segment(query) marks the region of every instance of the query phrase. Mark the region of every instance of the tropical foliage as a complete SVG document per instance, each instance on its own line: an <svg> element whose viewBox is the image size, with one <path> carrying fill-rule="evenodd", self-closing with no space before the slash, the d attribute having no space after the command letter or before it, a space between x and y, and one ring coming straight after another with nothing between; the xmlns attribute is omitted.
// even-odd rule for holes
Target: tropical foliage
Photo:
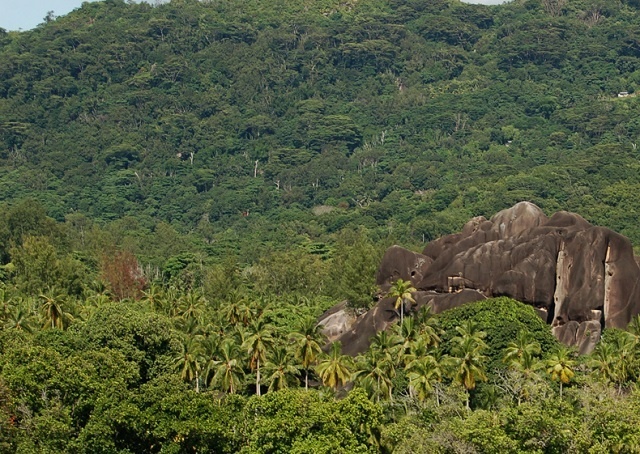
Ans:
<svg viewBox="0 0 640 454"><path fill-rule="evenodd" d="M628 236L637 249L640 245L637 142L639 138L640 14L638 2L519 0L497 7L466 5L455 0L263 1L248 0L144 2L87 2L66 17L49 16L33 31L0 33L0 452L152 453L156 452L332 453L397 452L636 452L640 450L640 318L626 330L606 329L595 352L585 358L560 347L534 309L503 297L474 303L435 316L426 308L405 312L414 292L409 281L396 280L391 291L401 320L370 340L370 348L354 359L342 353L340 343L328 343L316 321L324 311L342 302L356 316L379 299L375 272L384 249L397 242L420 250L431 239L459 230L470 216L490 215L521 200L531 200L548 212L566 208Z"/></svg>

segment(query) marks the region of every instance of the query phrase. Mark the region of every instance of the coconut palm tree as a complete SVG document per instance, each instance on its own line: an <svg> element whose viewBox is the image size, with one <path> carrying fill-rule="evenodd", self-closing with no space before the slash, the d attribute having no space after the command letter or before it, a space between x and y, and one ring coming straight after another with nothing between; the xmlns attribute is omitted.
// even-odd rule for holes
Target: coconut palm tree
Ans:
<svg viewBox="0 0 640 454"><path fill-rule="evenodd" d="M519 332L517 339L509 343L504 353L503 361L511 367L521 371L527 376L537 368L538 361L538 357L541 353L541 349L540 345L529 332L523 330Z"/></svg>
<svg viewBox="0 0 640 454"><path fill-rule="evenodd" d="M5 319L9 315L14 304L10 291L3 286L0 286L0 319Z"/></svg>
<svg viewBox="0 0 640 454"><path fill-rule="evenodd" d="M419 328L419 333L427 346L436 348L440 344L442 332L438 325L438 320L433 314L431 306L424 306L418 313L416 317L417 324Z"/></svg>
<svg viewBox="0 0 640 454"><path fill-rule="evenodd" d="M234 326L241 324L246 327L253 318L253 313L244 296L237 292L233 292L230 301L225 304L225 310L224 310L227 320Z"/></svg>
<svg viewBox="0 0 640 454"><path fill-rule="evenodd" d="M447 361L451 371L453 379L460 383L465 389L467 393L466 405L469 409L470 399L470 391L474 389L478 380L486 382L487 378L485 373L484 364L488 358L482 353L487 347L485 343L481 339L483 332L476 332L473 336L466 334L460 337L454 338L455 344L452 349L452 355ZM459 332L465 331L461 329Z"/></svg>
<svg viewBox="0 0 640 454"><path fill-rule="evenodd" d="M480 344L483 344L485 348L486 346L483 339L486 337L486 332L480 330L479 324L471 319L468 319L454 329L458 332L458 335L452 339L452 342L462 343L466 338L471 338L475 340Z"/></svg>
<svg viewBox="0 0 640 454"><path fill-rule="evenodd" d="M223 391L231 394L235 394L241 386L244 379L244 372L241 365L242 361L242 352L238 346L233 340L227 339L221 344L219 353L220 359L215 362L215 372L213 378L212 383Z"/></svg>
<svg viewBox="0 0 640 454"><path fill-rule="evenodd" d="M640 313L632 318L627 328L628 331L632 334L637 337L640 337Z"/></svg>
<svg viewBox="0 0 640 454"><path fill-rule="evenodd" d="M367 354L359 357L356 363L356 370L352 376L352 380L367 391L370 397L374 397L378 403L380 398L392 400L392 394L393 384L392 380L396 374L393 360L391 356L376 350L370 350Z"/></svg>
<svg viewBox="0 0 640 454"><path fill-rule="evenodd" d="M292 336L294 344L294 352L295 358L299 361L305 372L305 390L308 390L308 385L309 369L317 360L322 351L320 344L324 341L315 317L310 316L302 320L299 324L296 331Z"/></svg>
<svg viewBox="0 0 640 454"><path fill-rule="evenodd" d="M281 389L288 388L290 384L298 380L300 370L299 366L292 364L292 356L286 347L280 346L274 350L270 358L264 366L269 384L269 391L279 390Z"/></svg>
<svg viewBox="0 0 640 454"><path fill-rule="evenodd" d="M201 377L204 383L207 387L211 384L215 372L215 368L220 357L221 337L216 333L203 335L200 342L201 350L201 368L202 372Z"/></svg>
<svg viewBox="0 0 640 454"><path fill-rule="evenodd" d="M384 331L378 331L371 339L369 351L370 354L375 354L386 357L391 361L397 364L401 363L402 349L402 339L392 332Z"/></svg>
<svg viewBox="0 0 640 454"><path fill-rule="evenodd" d="M264 319L261 317L250 324L248 328L248 336L244 342L243 346L249 355L250 363L250 367L252 371L256 371L256 395L261 396L260 386L261 376L260 366L266 362L267 351L272 347L274 342L273 333L275 331L273 326L264 322Z"/></svg>
<svg viewBox="0 0 640 454"><path fill-rule="evenodd" d="M563 389L563 385L569 383L573 378L575 374L573 370L575 366L575 361L571 359L572 354L572 350L562 345L554 354L550 356L546 363L547 365L547 372L553 381L559 381L560 385L560 398L562 398Z"/></svg>
<svg viewBox="0 0 640 454"><path fill-rule="evenodd" d="M164 297L162 306L164 311L167 315L172 318L177 316L179 312L181 291L176 286L172 285L164 291Z"/></svg>
<svg viewBox="0 0 640 454"><path fill-rule="evenodd" d="M416 303L411 294L416 291L411 282L399 279L393 283L387 294L388 297L396 298L394 305L396 310L400 309L400 315L401 319L400 323L402 324L404 320L404 307L407 301L412 303Z"/></svg>
<svg viewBox="0 0 640 454"><path fill-rule="evenodd" d="M64 300L65 296L61 293L57 293L55 289L51 289L45 294L40 294L40 297L43 303L41 307L41 310L44 321L43 328L52 328L65 329L73 322L74 318L71 313L66 311L65 308L66 303Z"/></svg>
<svg viewBox="0 0 640 454"><path fill-rule="evenodd" d="M401 338L403 343L402 346L403 353L408 353L411 345L416 341L419 335L419 330L418 321L413 317L409 317L400 324L394 326L394 333Z"/></svg>
<svg viewBox="0 0 640 454"><path fill-rule="evenodd" d="M616 359L615 363L615 371L616 381L621 392L623 385L636 377L637 360L636 356L638 341L638 337L630 333L624 332L620 336L616 336L613 345Z"/></svg>
<svg viewBox="0 0 640 454"><path fill-rule="evenodd" d="M442 381L442 369L434 356L429 355L417 358L410 362L405 368L409 382L410 395L424 402L433 391L433 383Z"/></svg>
<svg viewBox="0 0 640 454"><path fill-rule="evenodd" d="M201 357L203 350L200 344L200 336L190 336L185 338L181 345L180 353L174 358L174 366L181 374L181 379L187 382L194 382L196 392L199 392L199 376L201 368Z"/></svg>
<svg viewBox="0 0 640 454"><path fill-rule="evenodd" d="M588 364L600 377L615 384L621 393L624 385L634 380L637 375L637 353L638 337L633 333L621 331L613 331L613 338L608 336L599 343Z"/></svg>
<svg viewBox="0 0 640 454"><path fill-rule="evenodd" d="M4 318L4 329L11 330L23 331L29 333L33 333L33 323L35 314L33 300L28 299L26 300L17 300L15 305L8 310L8 314Z"/></svg>
<svg viewBox="0 0 640 454"><path fill-rule="evenodd" d="M165 295L163 291L162 287L154 283L151 283L148 289L142 292L142 301L147 304L148 304L150 309L155 312L159 312L163 311L165 304Z"/></svg>
<svg viewBox="0 0 640 454"><path fill-rule="evenodd" d="M341 342L332 342L329 354L323 356L315 369L323 384L336 390L347 383L350 379L353 368L353 359L346 355L341 354Z"/></svg>
<svg viewBox="0 0 640 454"><path fill-rule="evenodd" d="M617 382L616 365L616 356L614 347L609 343L604 341L599 343L587 364L594 372L598 376L605 381L615 383Z"/></svg>
<svg viewBox="0 0 640 454"><path fill-rule="evenodd" d="M200 322L204 313L206 302L201 292L197 290L189 290L186 294L182 295L179 300L180 308L179 307L180 317L186 320L195 320Z"/></svg>

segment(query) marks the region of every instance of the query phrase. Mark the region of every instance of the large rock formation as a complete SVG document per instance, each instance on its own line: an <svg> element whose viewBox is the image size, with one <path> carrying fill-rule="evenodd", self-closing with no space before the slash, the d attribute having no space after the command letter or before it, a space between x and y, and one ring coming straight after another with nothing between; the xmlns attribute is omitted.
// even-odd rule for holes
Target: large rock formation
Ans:
<svg viewBox="0 0 640 454"><path fill-rule="evenodd" d="M582 353L590 352L597 342L604 327L625 328L633 316L640 312L640 271L629 240L606 228L593 226L576 213L558 212L549 218L534 204L522 202L495 215L489 220L481 217L472 218L459 233L440 238L428 244L420 255L396 246L387 250L378 271L377 282L384 295L392 282L400 278L411 281L416 289L416 310L427 304L437 313L459 305L494 296L507 296L534 306L542 318L549 323L555 336L563 343L578 347ZM360 317L346 330L333 339L342 341L345 353L355 354L367 348L369 338L378 330L387 328L398 317L389 299L382 299L372 310Z"/></svg>

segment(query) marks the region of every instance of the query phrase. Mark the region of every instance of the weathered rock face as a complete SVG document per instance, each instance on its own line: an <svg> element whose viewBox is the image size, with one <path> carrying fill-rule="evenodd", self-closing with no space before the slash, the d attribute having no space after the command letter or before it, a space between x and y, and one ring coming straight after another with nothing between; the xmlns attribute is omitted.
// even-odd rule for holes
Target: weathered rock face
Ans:
<svg viewBox="0 0 640 454"><path fill-rule="evenodd" d="M551 324L554 335L565 344L575 346L583 353L590 352L595 346L604 327L624 328L640 310L640 269L629 240L609 229L593 226L577 214L560 211L549 218L536 206L522 201L511 208L501 211L488 220L483 217L472 218L459 233L446 236L429 243L421 255L395 246L387 251L378 270L377 282L384 294L392 282L400 278L411 281L418 290L415 295L417 309L428 303L436 314L456 306L488 297L507 296L534 306L541 317ZM366 349L370 337L393 322L397 316L389 300L385 299L365 315L360 317L336 340L341 340L346 353L354 353Z"/></svg>

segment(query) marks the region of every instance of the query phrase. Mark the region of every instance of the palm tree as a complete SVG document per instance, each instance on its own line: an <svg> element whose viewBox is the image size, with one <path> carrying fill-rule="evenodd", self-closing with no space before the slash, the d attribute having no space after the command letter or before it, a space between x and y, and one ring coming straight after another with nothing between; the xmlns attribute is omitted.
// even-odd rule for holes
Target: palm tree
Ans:
<svg viewBox="0 0 640 454"><path fill-rule="evenodd" d="M393 362L400 363L400 355L402 346L402 342L401 338L387 331L379 331L371 338L371 342L369 350L371 354L376 354L387 357Z"/></svg>
<svg viewBox="0 0 640 454"><path fill-rule="evenodd" d="M392 399L392 394L393 384L392 380L395 376L395 370L394 363L391 356L375 350L371 350L368 354L360 357L356 364L356 372L352 375L352 380L367 390L370 396L375 398L378 403L381 397L385 398Z"/></svg>
<svg viewBox="0 0 640 454"><path fill-rule="evenodd" d="M200 364L202 349L200 342L199 336L190 336L185 339L181 346L181 350L179 354L174 360L174 367L181 372L181 379L187 382L194 382L196 391L199 392L199 374L201 369Z"/></svg>
<svg viewBox="0 0 640 454"><path fill-rule="evenodd" d="M636 350L638 343L638 338L630 333L624 332L620 336L616 336L613 345L616 357L615 366L615 371L616 381L620 391L622 386L634 377L635 373L634 368L637 368L636 359Z"/></svg>
<svg viewBox="0 0 640 454"><path fill-rule="evenodd" d="M609 342L600 342L587 365L595 372L595 374L605 381L615 383L617 382L616 365L616 356L614 348Z"/></svg>
<svg viewBox="0 0 640 454"><path fill-rule="evenodd" d="M165 296L162 287L154 283L151 283L148 289L142 292L142 301L148 304L151 310L155 312L162 310L165 304Z"/></svg>
<svg viewBox="0 0 640 454"><path fill-rule="evenodd" d="M352 373L353 361L351 357L341 354L341 343L338 341L332 343L330 353L324 356L316 367L316 372L322 381L324 385L332 388L336 390L341 386L345 385L350 379Z"/></svg>
<svg viewBox="0 0 640 454"><path fill-rule="evenodd" d="M305 390L308 390L308 385L309 369L317 360L322 351L320 344L323 339L315 318L310 316L302 320L298 326L297 331L293 334L294 348L294 354L296 359L301 363L305 373Z"/></svg>
<svg viewBox="0 0 640 454"><path fill-rule="evenodd" d="M588 364L602 378L615 384L620 392L625 384L634 379L637 373L636 369L637 365L636 352L638 342L638 338L634 334L622 331L614 332L613 339L607 337L601 341Z"/></svg>
<svg viewBox="0 0 640 454"><path fill-rule="evenodd" d="M246 349L249 355L251 371L256 371L256 395L261 396L260 385L261 376L260 373L260 364L266 362L266 358L267 350L271 348L274 342L272 335L274 329L272 325L265 323L263 318L259 318L251 323L248 330L249 335L246 339L243 345Z"/></svg>
<svg viewBox="0 0 640 454"><path fill-rule="evenodd" d="M404 317L404 307L407 301L414 303L416 303L411 294L416 291L411 282L399 279L393 283L387 294L388 297L396 298L394 306L396 310L400 309L401 324L403 323Z"/></svg>
<svg viewBox="0 0 640 454"><path fill-rule="evenodd" d="M172 318L178 315L181 298L181 290L175 286L171 285L164 291L164 295L162 307L163 307L165 314Z"/></svg>
<svg viewBox="0 0 640 454"><path fill-rule="evenodd" d="M434 317L431 306L424 306L418 313L416 318L419 328L419 332L423 340L427 345L429 347L437 347L441 341L442 330L438 326L438 319Z"/></svg>
<svg viewBox="0 0 640 454"><path fill-rule="evenodd" d="M503 361L511 367L522 371L527 375L537 368L537 359L541 352L540 344L534 340L533 336L528 332L523 330L519 332L517 339L509 344L505 350Z"/></svg>
<svg viewBox="0 0 640 454"><path fill-rule="evenodd" d="M560 384L560 398L562 398L563 384L567 384L571 381L575 374L572 368L575 366L575 361L571 359L572 350L566 347L562 346L547 360L547 373L550 374L552 380L554 381L558 380Z"/></svg>
<svg viewBox="0 0 640 454"><path fill-rule="evenodd" d="M67 328L70 323L73 322L74 318L71 314L65 310L63 299L64 295L55 291L54 289L50 289L46 294L41 294L40 297L43 301L41 309L44 320L43 328L54 328L63 329Z"/></svg>
<svg viewBox="0 0 640 454"><path fill-rule="evenodd" d="M450 366L453 378L461 384L467 392L466 406L469 408L470 400L470 391L474 389L478 380L485 381L487 380L483 364L487 361L487 357L482 353L487 346L481 339L483 332L477 332L473 336L466 334L461 337L457 337L453 339L456 343L452 349L452 355L447 362ZM465 330L459 330L460 333Z"/></svg>
<svg viewBox="0 0 640 454"><path fill-rule="evenodd" d="M209 334L202 338L200 345L202 350L201 354L202 358L202 379L206 386L210 385L213 379L215 373L215 369L220 357L221 337L216 333Z"/></svg>
<svg viewBox="0 0 640 454"><path fill-rule="evenodd" d="M640 337L640 313L632 318L627 328L628 331L632 334L637 337Z"/></svg>
<svg viewBox="0 0 640 454"><path fill-rule="evenodd" d="M479 324L471 319L468 319L460 325L455 328L459 335L452 339L453 342L462 343L465 338L471 338L482 344L486 347L486 345L483 340L486 336L486 332L480 330Z"/></svg>
<svg viewBox="0 0 640 454"><path fill-rule="evenodd" d="M181 317L186 320L195 320L200 322L204 311L205 301L204 297L198 290L190 290L180 298L180 305Z"/></svg>
<svg viewBox="0 0 640 454"><path fill-rule="evenodd" d="M181 318L175 318L173 319L175 327L180 331L186 335L194 336L199 335L203 333L203 328L200 323L196 318Z"/></svg>
<svg viewBox="0 0 640 454"><path fill-rule="evenodd" d="M12 329L29 333L33 333L33 328L32 324L34 315L33 303L29 300L18 300L15 306L11 307L8 313L5 317L4 328L8 330Z"/></svg>
<svg viewBox="0 0 640 454"><path fill-rule="evenodd" d="M246 300L239 292L233 292L231 300L226 305L225 312L227 320L234 326L241 324L245 327L249 325L250 321L253 317L253 313Z"/></svg>
<svg viewBox="0 0 640 454"><path fill-rule="evenodd" d="M235 394L243 382L244 376L244 372L241 366L241 351L237 344L231 340L225 340L221 345L219 354L221 359L215 362L215 372L212 382L223 391L231 394Z"/></svg>
<svg viewBox="0 0 640 454"><path fill-rule="evenodd" d="M291 355L287 348L281 346L281 347L275 349L269 361L267 361L264 367L269 380L269 391L285 389L289 387L289 384L296 380L299 375L300 367L295 365L291 364Z"/></svg>
<svg viewBox="0 0 640 454"><path fill-rule="evenodd" d="M413 317L409 317L400 324L395 327L394 331L402 338L403 342L403 347L404 353L407 353L410 348L411 344L415 342L419 336L418 321Z"/></svg>
<svg viewBox="0 0 640 454"><path fill-rule="evenodd" d="M428 396L433 392L433 383L442 381L442 369L434 356L428 355L415 359L406 366L407 376L409 383L410 394L416 397L421 401L425 401Z"/></svg>
<svg viewBox="0 0 640 454"><path fill-rule="evenodd" d="M0 319L4 319L10 314L13 303L11 295L9 291L3 286L0 289Z"/></svg>

